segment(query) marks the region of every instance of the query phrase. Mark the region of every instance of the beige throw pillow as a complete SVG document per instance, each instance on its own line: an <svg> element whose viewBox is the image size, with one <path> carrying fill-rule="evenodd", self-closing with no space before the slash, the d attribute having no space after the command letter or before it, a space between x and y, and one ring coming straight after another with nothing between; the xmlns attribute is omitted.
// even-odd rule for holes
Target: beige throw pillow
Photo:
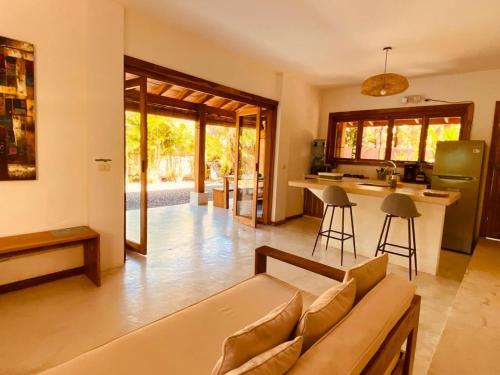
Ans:
<svg viewBox="0 0 500 375"><path fill-rule="evenodd" d="M292 341L285 342L251 359L239 367L225 374L227 375L280 375L284 374L295 364L301 353L303 338L299 336Z"/></svg>
<svg viewBox="0 0 500 375"><path fill-rule="evenodd" d="M341 320L346 316L353 306L356 293L356 280L352 279L342 284L337 285L329 289L316 299L305 312L300 320L295 332L295 336L304 336L304 342L302 348L302 352L306 351L319 339L325 334Z"/></svg>
<svg viewBox="0 0 500 375"><path fill-rule="evenodd" d="M298 291L289 302L273 310L269 314L225 339L223 346L223 354L212 371L212 375L222 375L240 366L252 358L288 340L292 335L302 312L302 296Z"/></svg>
<svg viewBox="0 0 500 375"><path fill-rule="evenodd" d="M387 273L388 258L388 254L386 253L377 257L370 259L351 268L345 274L344 282L352 279L356 279L356 296L355 303L362 299L369 291L383 279L384 279Z"/></svg>

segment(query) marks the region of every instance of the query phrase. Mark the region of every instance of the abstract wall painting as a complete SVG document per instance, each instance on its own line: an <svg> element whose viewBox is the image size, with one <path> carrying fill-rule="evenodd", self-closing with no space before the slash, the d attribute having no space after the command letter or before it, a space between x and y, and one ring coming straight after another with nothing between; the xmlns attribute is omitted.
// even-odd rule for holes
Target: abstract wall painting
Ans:
<svg viewBox="0 0 500 375"><path fill-rule="evenodd" d="M35 104L34 81L34 48L33 44L10 39L0 36L0 180L36 180L36 154L35 131Z"/></svg>

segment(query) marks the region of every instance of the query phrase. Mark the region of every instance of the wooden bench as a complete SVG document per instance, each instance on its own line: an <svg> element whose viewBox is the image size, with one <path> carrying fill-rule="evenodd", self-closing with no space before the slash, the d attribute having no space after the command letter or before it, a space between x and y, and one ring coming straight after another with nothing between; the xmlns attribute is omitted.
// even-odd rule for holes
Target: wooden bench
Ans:
<svg viewBox="0 0 500 375"><path fill-rule="evenodd" d="M83 273L97 286L101 286L100 263L100 235L89 227L84 226L70 228L26 234L0 238L0 260L20 255L31 253L37 253L52 249L75 245L82 244L84 249L84 264L83 266L61 271L24 280L13 282L8 284L0 285L0 293L4 293L49 281L55 280L60 278L72 276Z"/></svg>

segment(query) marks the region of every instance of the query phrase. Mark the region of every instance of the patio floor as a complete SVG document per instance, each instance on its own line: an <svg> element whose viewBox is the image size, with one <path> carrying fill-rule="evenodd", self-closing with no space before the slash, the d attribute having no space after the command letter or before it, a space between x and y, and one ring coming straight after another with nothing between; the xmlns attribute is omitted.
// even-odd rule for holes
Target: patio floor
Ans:
<svg viewBox="0 0 500 375"><path fill-rule="evenodd" d="M166 183L148 184L148 208L171 206L189 203L190 199L190 192L193 191L194 183L191 181L184 181L176 183ZM128 184L126 188L126 210L135 210L139 208L140 185L136 183L132 184ZM208 194L209 201L212 201L212 190L217 187L223 188L221 182L213 182L207 181L205 184L205 190Z"/></svg>

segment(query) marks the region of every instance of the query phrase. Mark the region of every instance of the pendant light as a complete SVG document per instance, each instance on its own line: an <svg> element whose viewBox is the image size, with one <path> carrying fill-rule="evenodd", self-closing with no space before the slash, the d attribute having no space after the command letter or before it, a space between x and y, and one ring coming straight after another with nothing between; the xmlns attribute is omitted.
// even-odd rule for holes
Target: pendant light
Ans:
<svg viewBox="0 0 500 375"><path fill-rule="evenodd" d="M387 66L388 54L392 49L392 47L386 47L383 49L385 52L385 66L383 74L376 75L369 78L363 82L361 92L362 94L366 95L379 97L380 96L388 96L398 94L408 89L409 85L407 78L401 75L393 73L387 73Z"/></svg>

